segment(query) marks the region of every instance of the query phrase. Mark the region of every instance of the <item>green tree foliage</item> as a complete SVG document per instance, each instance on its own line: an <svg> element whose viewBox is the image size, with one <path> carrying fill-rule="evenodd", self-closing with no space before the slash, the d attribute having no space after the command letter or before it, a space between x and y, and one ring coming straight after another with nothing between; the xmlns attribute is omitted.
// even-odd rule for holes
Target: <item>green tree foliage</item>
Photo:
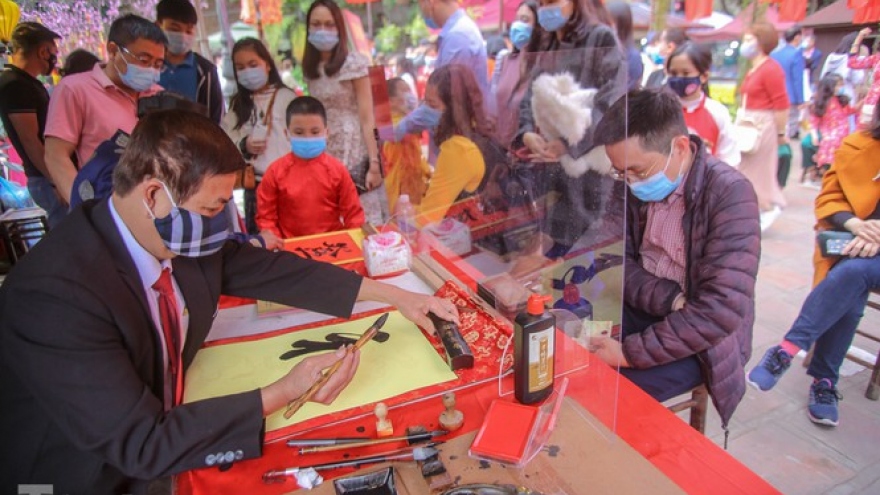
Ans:
<svg viewBox="0 0 880 495"><path fill-rule="evenodd" d="M395 53L402 44L405 33L404 29L397 25L390 23L379 29L375 36L374 41L376 50L381 53Z"/></svg>

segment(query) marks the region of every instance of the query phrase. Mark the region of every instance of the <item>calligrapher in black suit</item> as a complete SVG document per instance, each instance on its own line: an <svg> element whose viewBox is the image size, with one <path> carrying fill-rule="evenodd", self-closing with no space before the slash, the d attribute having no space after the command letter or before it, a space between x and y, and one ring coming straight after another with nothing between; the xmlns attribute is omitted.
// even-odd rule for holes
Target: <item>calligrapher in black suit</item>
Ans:
<svg viewBox="0 0 880 495"><path fill-rule="evenodd" d="M0 494L16 493L20 484L53 484L55 493L99 495L143 492L146 481L193 469L261 455L265 417L302 393L322 369L336 361L332 353L306 370L296 366L287 377L258 390L171 407L162 402L166 395L164 349L139 272L118 226L120 217L139 244L161 261L169 259L189 317L183 356L184 370L190 364L209 332L221 294L264 299L341 317L349 316L356 299L370 299L393 303L409 318L424 326L428 310L456 317L451 303L384 285L329 265L228 241L216 253L199 257L174 256L163 244L150 216L166 217L172 206L166 191L191 191L179 206L204 214L220 212L231 192L237 163L228 163L236 150L223 133L205 118L170 110L142 118L118 167L130 167L114 185L117 191L111 199L80 206L15 266L0 291ZM203 171L199 177L173 171L174 163L137 168L138 158L148 165L153 155L140 157L136 153L162 146L166 141L151 142L144 126L153 126L152 137L181 133L180 149L167 154ZM346 357L345 370L318 400L331 401L349 381L357 365L356 357Z"/></svg>

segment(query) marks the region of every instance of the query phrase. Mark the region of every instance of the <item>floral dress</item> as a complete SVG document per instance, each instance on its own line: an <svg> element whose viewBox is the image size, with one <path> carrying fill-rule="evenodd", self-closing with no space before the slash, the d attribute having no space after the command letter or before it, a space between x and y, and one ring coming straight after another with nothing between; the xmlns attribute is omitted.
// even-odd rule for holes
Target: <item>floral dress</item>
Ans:
<svg viewBox="0 0 880 495"><path fill-rule="evenodd" d="M856 113L856 109L849 105L841 106L837 97L833 97L829 100L824 117L811 115L811 126L819 132L820 142L815 158L815 163L820 166L832 164L835 151L839 148L843 140L850 132L849 116Z"/></svg>
<svg viewBox="0 0 880 495"><path fill-rule="evenodd" d="M359 119L358 106L354 84L354 80L368 76L368 59L359 53L350 52L340 70L334 76L326 76L323 65L319 67L320 78L307 80L309 94L320 100L326 108L328 136L327 152L345 164L356 184L364 185L368 155Z"/></svg>

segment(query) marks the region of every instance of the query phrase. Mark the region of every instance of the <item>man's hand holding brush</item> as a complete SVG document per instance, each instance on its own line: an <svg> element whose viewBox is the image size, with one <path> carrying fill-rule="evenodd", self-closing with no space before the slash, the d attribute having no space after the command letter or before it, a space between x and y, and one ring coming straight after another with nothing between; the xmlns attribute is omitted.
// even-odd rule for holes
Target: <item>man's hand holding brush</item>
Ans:
<svg viewBox="0 0 880 495"><path fill-rule="evenodd" d="M343 361L338 371L331 376L326 384L320 388L310 400L322 404L330 404L351 381L358 367L360 355L360 350L348 349L352 346L347 346L339 348L336 352L312 356L305 359L292 368L288 374L275 382L261 389L261 393L263 408L263 415L268 416L306 393L312 385L321 378L323 370L332 366L338 361Z"/></svg>

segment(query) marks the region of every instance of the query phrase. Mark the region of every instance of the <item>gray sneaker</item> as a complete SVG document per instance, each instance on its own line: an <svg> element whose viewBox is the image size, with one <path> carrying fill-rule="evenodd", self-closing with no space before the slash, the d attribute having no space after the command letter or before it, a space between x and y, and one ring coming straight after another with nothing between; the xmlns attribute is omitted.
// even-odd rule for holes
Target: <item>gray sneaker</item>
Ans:
<svg viewBox="0 0 880 495"><path fill-rule="evenodd" d="M836 426L839 424L838 411L838 401L843 398L828 378L814 381L810 388L808 411L808 415L811 421L818 424L829 426Z"/></svg>

